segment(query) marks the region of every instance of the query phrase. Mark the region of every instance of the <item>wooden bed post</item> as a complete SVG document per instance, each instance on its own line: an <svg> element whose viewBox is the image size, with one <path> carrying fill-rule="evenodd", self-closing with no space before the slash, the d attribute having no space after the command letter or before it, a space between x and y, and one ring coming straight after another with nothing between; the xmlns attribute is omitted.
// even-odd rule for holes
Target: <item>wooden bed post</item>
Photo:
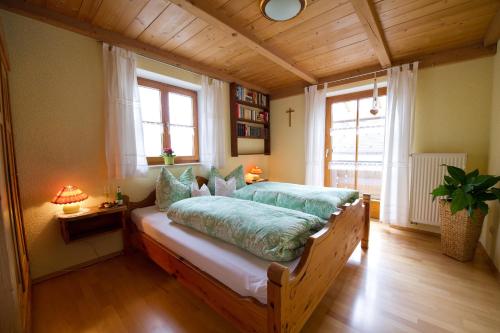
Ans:
<svg viewBox="0 0 500 333"><path fill-rule="evenodd" d="M363 194L364 220L364 225L363 234L361 242L361 245L362 249L368 249L369 240L370 222L370 204L371 196L368 194Z"/></svg>
<svg viewBox="0 0 500 333"><path fill-rule="evenodd" d="M288 283L290 279L288 268L278 263L273 262L268 269L268 283L267 288L268 300L267 309L268 307L267 316L268 321L267 326L268 333L275 333L288 332L287 328L288 324L284 315L283 307L286 303L285 295L287 295Z"/></svg>
<svg viewBox="0 0 500 333"><path fill-rule="evenodd" d="M363 195L363 200L359 199L352 204L344 204L340 210L332 215L328 222L322 230L309 237L299 263L293 271L278 263L273 263L268 267L267 312L268 317L267 330L271 333L294 333L299 332L336 278L355 249L360 243L364 249L368 248L370 195Z"/></svg>

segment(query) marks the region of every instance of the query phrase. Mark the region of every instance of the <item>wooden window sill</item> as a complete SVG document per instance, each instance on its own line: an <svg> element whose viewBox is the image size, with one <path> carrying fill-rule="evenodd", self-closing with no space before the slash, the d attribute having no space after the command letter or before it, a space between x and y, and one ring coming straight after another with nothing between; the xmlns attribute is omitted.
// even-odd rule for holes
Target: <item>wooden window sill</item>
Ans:
<svg viewBox="0 0 500 333"><path fill-rule="evenodd" d="M164 166L168 168L174 167L191 166L201 165L201 163L199 162L188 162L184 163L177 163L173 165L159 164L151 164L147 166L150 168L155 168L164 167Z"/></svg>

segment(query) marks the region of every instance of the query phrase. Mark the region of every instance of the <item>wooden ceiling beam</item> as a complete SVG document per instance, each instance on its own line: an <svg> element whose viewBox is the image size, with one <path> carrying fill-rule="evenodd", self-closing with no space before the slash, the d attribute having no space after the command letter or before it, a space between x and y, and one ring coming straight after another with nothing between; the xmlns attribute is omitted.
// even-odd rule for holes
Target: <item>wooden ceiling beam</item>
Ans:
<svg viewBox="0 0 500 333"><path fill-rule="evenodd" d="M360 21L367 35L368 39L376 54L382 67L391 67L391 60L388 48L383 36L383 32L376 16L376 12L370 0L350 0Z"/></svg>
<svg viewBox="0 0 500 333"><path fill-rule="evenodd" d="M407 63L411 63L415 61L419 61L419 69L426 68L474 59L489 56L496 54L496 44L485 47L481 43L465 47L444 51L431 53L423 55L410 57L394 61L393 65L401 65ZM329 82L329 87L341 85L368 79L373 77L373 72L384 69L381 65L375 65L347 72L332 75L320 78L318 84ZM271 91L271 98L274 99L286 97L303 93L305 85L294 85L279 90ZM382 77L386 74L382 72L377 74L378 77Z"/></svg>
<svg viewBox="0 0 500 333"><path fill-rule="evenodd" d="M168 0L209 24L227 33L230 38L234 38L246 46L278 65L311 84L317 84L317 78L297 66L286 60L284 56L280 55L277 50L273 50L262 45L262 41L260 41L246 32L243 28L239 27L220 11L212 7L208 1L204 0Z"/></svg>
<svg viewBox="0 0 500 333"><path fill-rule="evenodd" d="M484 38L484 46L488 46L496 44L497 42L500 38L500 10L498 10L493 18L490 23L487 31Z"/></svg>
<svg viewBox="0 0 500 333"><path fill-rule="evenodd" d="M201 64L184 57L176 55L153 46L125 36L115 32L107 30L94 26L87 22L63 15L51 10L19 0L2 0L0 3L0 8L41 21L57 27L72 31L89 37L104 42L127 49L144 56L176 67L229 82L235 82L248 87L254 89L267 93L269 91L264 88L229 75L224 72Z"/></svg>

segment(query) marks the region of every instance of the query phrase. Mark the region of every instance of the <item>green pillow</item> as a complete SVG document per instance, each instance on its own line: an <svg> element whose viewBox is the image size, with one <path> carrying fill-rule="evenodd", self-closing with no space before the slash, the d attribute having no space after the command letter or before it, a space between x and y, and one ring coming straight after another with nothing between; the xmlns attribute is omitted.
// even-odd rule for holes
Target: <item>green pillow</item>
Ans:
<svg viewBox="0 0 500 333"><path fill-rule="evenodd" d="M215 193L215 181L216 177L222 178L227 181L231 178L234 177L236 181L236 188L237 190L247 185L246 184L244 177L243 167L244 166L240 165L232 171L225 177L222 177L218 169L212 166L210 172L209 171L208 183L208 187L213 196Z"/></svg>
<svg viewBox="0 0 500 333"><path fill-rule="evenodd" d="M195 178L191 167L187 168L180 176L178 181L166 167L163 167L157 180L156 185L156 205L160 211L167 211L172 203L191 197L191 191L190 187Z"/></svg>

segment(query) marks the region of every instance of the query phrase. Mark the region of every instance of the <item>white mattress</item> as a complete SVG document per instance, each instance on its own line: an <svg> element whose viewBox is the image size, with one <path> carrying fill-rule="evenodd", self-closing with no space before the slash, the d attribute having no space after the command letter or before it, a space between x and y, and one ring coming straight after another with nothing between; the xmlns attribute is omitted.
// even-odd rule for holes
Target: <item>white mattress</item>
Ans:
<svg viewBox="0 0 500 333"><path fill-rule="evenodd" d="M240 295L253 297L263 304L267 304L267 271L270 261L262 259L233 245L219 240L187 227L174 223L168 219L165 212L158 211L155 206L132 210L131 217L140 230L178 255L186 259L201 270L207 273ZM286 263L280 263L293 269L297 264L299 259Z"/></svg>

